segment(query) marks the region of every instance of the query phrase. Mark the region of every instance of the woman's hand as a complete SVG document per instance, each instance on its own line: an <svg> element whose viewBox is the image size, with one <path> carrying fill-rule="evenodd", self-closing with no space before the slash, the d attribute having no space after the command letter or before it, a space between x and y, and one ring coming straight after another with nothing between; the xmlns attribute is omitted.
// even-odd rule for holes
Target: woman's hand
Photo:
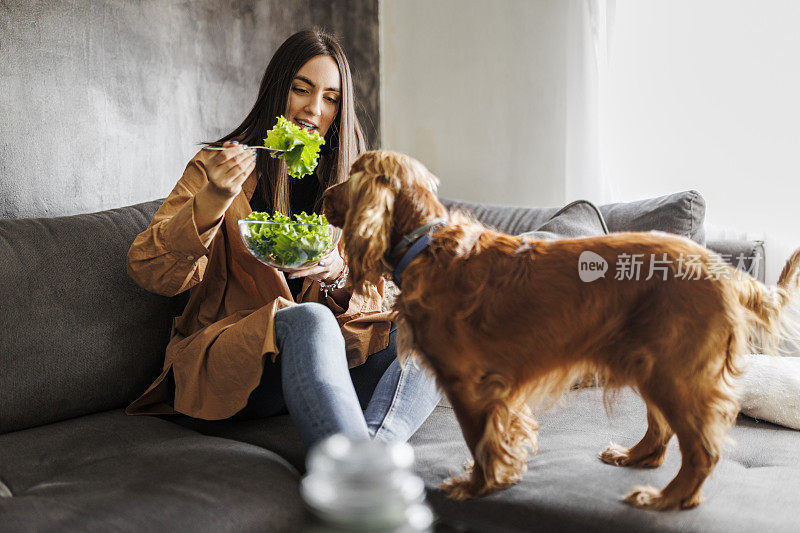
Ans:
<svg viewBox="0 0 800 533"><path fill-rule="evenodd" d="M316 265L301 269L283 269L290 273L292 278L308 277L316 281L334 282L344 271L345 264L336 247L334 250Z"/></svg>
<svg viewBox="0 0 800 533"><path fill-rule="evenodd" d="M214 224L221 218L236 196L241 192L242 186L255 167L255 150L246 148L234 141L224 143L225 150L220 151L208 160L206 171L208 181L198 192L195 199L195 222L200 234L214 226Z"/></svg>
<svg viewBox="0 0 800 533"><path fill-rule="evenodd" d="M206 170L211 189L219 196L225 198L234 198L241 192L242 186L255 167L256 161L255 150L242 145L235 141L229 141L223 144L224 150L219 151L214 157L209 160L209 166Z"/></svg>

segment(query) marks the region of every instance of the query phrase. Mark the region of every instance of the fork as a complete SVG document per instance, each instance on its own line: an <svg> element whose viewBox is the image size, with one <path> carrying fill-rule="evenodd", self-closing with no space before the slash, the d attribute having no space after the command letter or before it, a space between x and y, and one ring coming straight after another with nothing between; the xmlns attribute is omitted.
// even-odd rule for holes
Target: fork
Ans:
<svg viewBox="0 0 800 533"><path fill-rule="evenodd" d="M255 149L262 149L267 151L271 153L284 153L288 151L288 150L272 148L263 146L257 146L241 145L246 149L252 148ZM225 147L205 146L203 149L220 151L225 149Z"/></svg>

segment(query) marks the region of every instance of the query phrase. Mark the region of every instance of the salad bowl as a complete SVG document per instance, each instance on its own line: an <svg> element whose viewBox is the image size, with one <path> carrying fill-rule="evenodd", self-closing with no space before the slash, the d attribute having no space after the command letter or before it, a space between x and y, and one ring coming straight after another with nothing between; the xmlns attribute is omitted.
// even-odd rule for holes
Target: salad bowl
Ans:
<svg viewBox="0 0 800 533"><path fill-rule="evenodd" d="M306 268L317 264L335 249L341 235L341 230L329 224L319 224L303 222L281 222L245 219L240 219L238 223L239 231L245 247L257 260L265 265L278 269L291 270Z"/></svg>

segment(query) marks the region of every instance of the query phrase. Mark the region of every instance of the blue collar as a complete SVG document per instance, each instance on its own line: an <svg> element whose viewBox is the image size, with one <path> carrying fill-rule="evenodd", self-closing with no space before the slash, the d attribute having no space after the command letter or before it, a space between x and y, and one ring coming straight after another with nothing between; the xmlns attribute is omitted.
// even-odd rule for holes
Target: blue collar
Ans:
<svg viewBox="0 0 800 533"><path fill-rule="evenodd" d="M410 262L414 259L428 247L431 241L430 234L426 233L416 240L410 248L406 251L393 271L393 280L398 289L401 287L401 275Z"/></svg>
<svg viewBox="0 0 800 533"><path fill-rule="evenodd" d="M443 217L437 217L417 228L404 236L400 241L392 250L390 254L390 258L393 259L407 246L408 246L422 235L428 233L434 229L447 223L447 219Z"/></svg>
<svg viewBox="0 0 800 533"><path fill-rule="evenodd" d="M410 262L426 249L430 245L431 241L430 232L446 224L447 218L436 218L431 221L421 226L405 236L401 240L399 244L392 250L392 256L395 256L402 248L402 246L413 241L413 243L403 255L395 268L393 272L393 280L395 284L399 289L401 285L401 275Z"/></svg>

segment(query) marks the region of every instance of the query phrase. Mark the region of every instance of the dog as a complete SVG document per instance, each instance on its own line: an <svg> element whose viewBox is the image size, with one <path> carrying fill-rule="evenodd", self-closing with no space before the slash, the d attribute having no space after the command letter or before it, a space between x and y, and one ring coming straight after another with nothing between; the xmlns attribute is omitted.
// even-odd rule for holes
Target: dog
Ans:
<svg viewBox="0 0 800 533"><path fill-rule="evenodd" d="M584 376L596 374L604 385L607 403L613 390L629 385L640 394L647 406L647 430L640 442L629 449L612 443L599 456L604 462L617 466L656 467L662 464L669 440L676 434L683 460L677 475L662 491L650 486L633 487L624 500L637 507L661 510L696 507L701 501L701 486L717 464L727 434L739 411L732 388L745 351L757 331L766 342L777 340L788 313L781 313L798 285L799 249L785 265L777 287L768 287L728 265L718 255L686 238L664 233L627 232L587 238L547 241L512 236L489 229L465 214L451 213L436 199L438 180L422 164L408 156L387 150L363 153L352 165L349 180L325 190L323 211L331 224L343 228L341 248L348 261L350 282L356 291L391 274L401 286L393 310L398 327L398 354L412 353L433 375L451 403L473 459L462 474L444 481L441 488L454 500L482 496L517 483L525 471L529 454L535 454L537 425L530 408L558 397ZM579 279L580 254L589 251L597 263L619 264L620 258L641 258L642 277L603 275L589 282Z"/></svg>

